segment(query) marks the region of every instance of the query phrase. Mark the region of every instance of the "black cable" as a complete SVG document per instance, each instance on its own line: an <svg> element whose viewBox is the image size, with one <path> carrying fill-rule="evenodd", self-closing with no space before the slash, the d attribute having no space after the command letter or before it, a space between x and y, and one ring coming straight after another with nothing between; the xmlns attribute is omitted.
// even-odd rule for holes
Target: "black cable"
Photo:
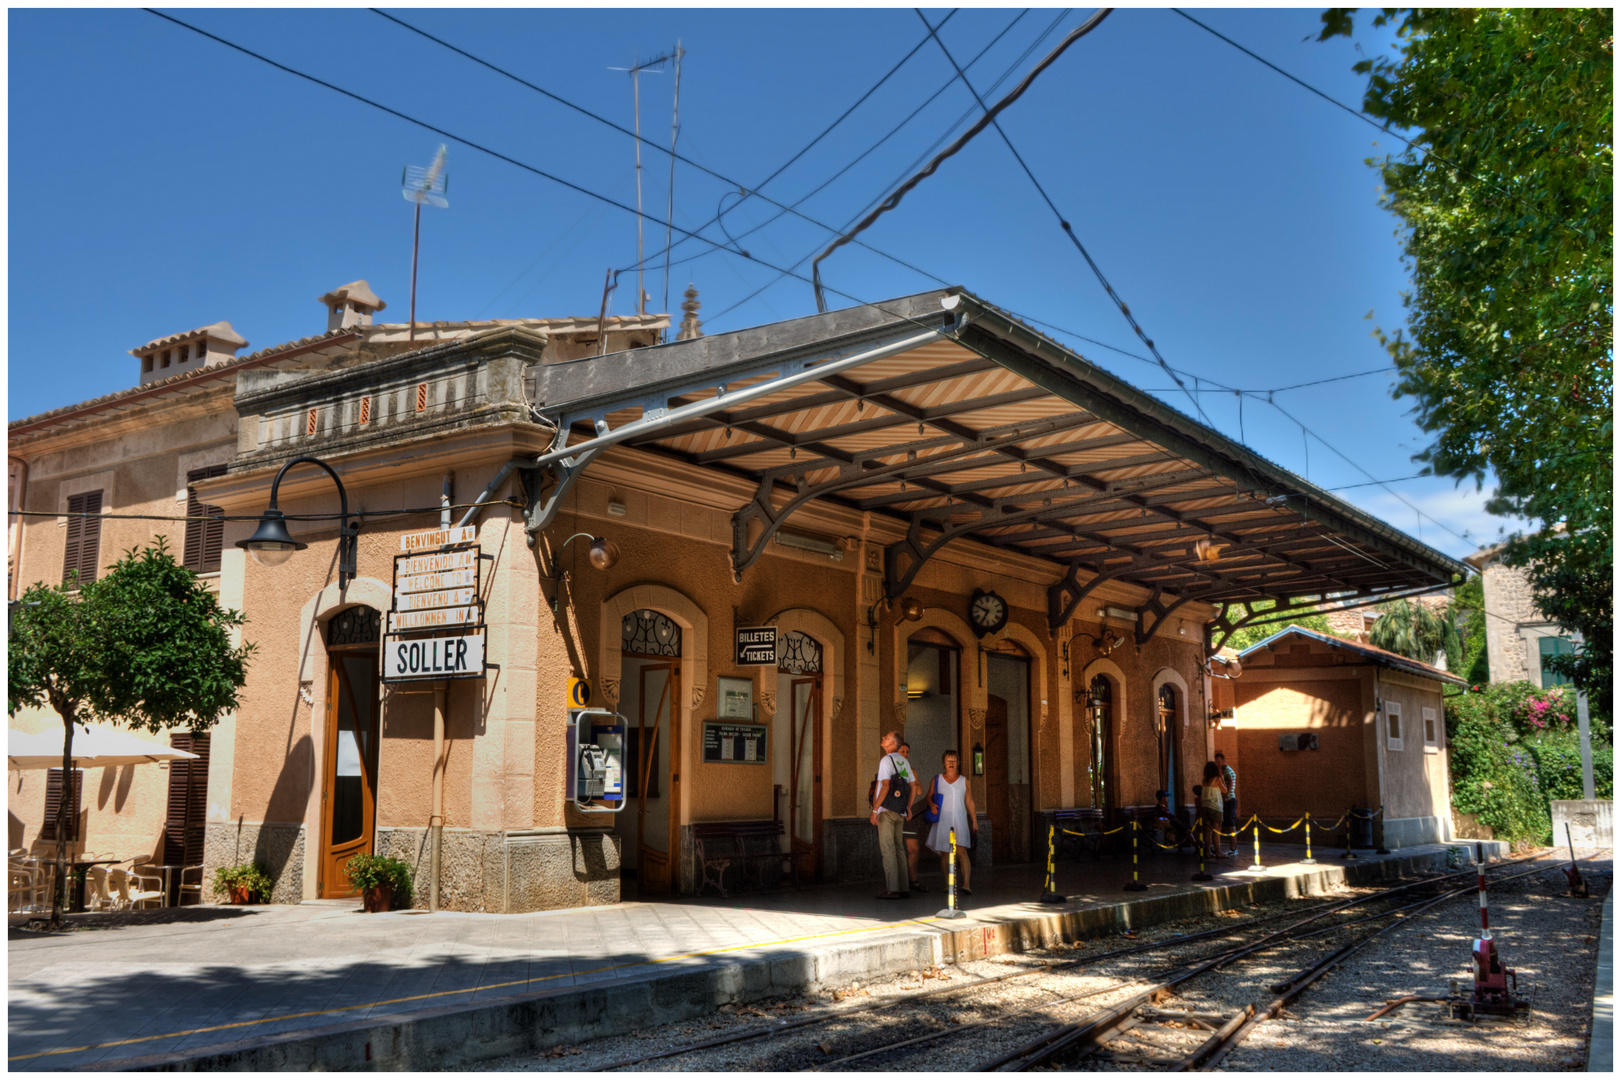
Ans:
<svg viewBox="0 0 1621 1080"><path fill-rule="evenodd" d="M768 183L822 139L903 66L929 39L924 38L843 114L768 178L752 189L672 149L656 143L617 123L473 54L380 9L372 8L373 12L483 67L609 127L739 190L743 196L738 205L751 196L755 196L835 235L838 230L760 193L758 189ZM719 221L724 214L736 209L734 204L691 232L664 250L656 251L641 261L642 268ZM948 283L905 261L864 243L864 248L941 284ZM619 269L622 273L637 269L638 263ZM748 255L739 248L736 253Z"/></svg>
<svg viewBox="0 0 1621 1080"><path fill-rule="evenodd" d="M839 232L847 230L878 202L885 198L883 193L892 189L909 175L975 111L971 107L961 117L946 129L945 133L903 170L900 176L882 189L880 194L851 216ZM1063 9L1056 18L992 84L993 88L1002 84L1012 73L1067 15L1070 9ZM721 318L757 297L782 280L785 275L779 274L739 300L710 316L711 323ZM821 248L817 247L793 264L796 269L814 256ZM705 252L680 261L685 262L707 257L711 252ZM958 81L954 75L935 96ZM932 280L945 284L944 280L929 274ZM740 235L747 236L762 225ZM857 241L860 246L867 247L864 242Z"/></svg>
<svg viewBox="0 0 1621 1080"><path fill-rule="evenodd" d="M1368 115L1341 102L1259 55L1180 9L1172 7L1172 11L1253 59L1331 104L1403 143L1411 149L1472 180L1496 191L1524 208L1558 223L1584 240L1589 239L1584 232L1558 217L1546 214L1507 188L1477 175L1458 165L1449 162L1431 146L1418 144L1404 137L1390 127L1389 123L1382 124Z"/></svg>
<svg viewBox="0 0 1621 1080"><path fill-rule="evenodd" d="M1079 252L1110 297L1160 366L1186 394L1200 416L1212 429L1216 425L1204 411L1201 403L1159 353L1155 345L1131 313L1129 307L1117 294L1087 249L1075 234L1072 226L1055 204L997 120L996 113L1006 106L1000 103L994 112L984 101L955 60L942 38L931 28L931 35L986 114L987 118L1058 221L1062 230ZM1099 21L1112 9L1103 9L1094 19ZM1097 24L1092 19L1084 29ZM922 11L914 9L922 20Z"/></svg>

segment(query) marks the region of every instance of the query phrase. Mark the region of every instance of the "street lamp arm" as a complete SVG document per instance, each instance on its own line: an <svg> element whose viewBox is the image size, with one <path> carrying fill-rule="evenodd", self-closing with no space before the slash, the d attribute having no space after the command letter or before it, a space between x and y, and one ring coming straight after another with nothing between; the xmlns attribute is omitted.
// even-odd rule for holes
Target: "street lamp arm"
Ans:
<svg viewBox="0 0 1621 1080"><path fill-rule="evenodd" d="M301 456L288 461L279 469L272 482L270 493L269 509L273 510L278 509L278 490L283 478L292 467L305 463L317 466L326 471L333 480L337 488L340 500L341 529L347 531L348 515L346 490L337 472L326 461L310 456Z"/></svg>
<svg viewBox="0 0 1621 1080"><path fill-rule="evenodd" d="M248 550L256 560L266 565L278 565L306 545L287 532L284 517L278 506L279 484L293 466L307 463L323 469L333 480L340 498L340 527L338 557L338 584L344 589L356 575L359 524L350 522L346 489L336 471L327 462L311 456L301 456L288 461L279 469L272 482L268 506L254 535L237 543L238 547Z"/></svg>

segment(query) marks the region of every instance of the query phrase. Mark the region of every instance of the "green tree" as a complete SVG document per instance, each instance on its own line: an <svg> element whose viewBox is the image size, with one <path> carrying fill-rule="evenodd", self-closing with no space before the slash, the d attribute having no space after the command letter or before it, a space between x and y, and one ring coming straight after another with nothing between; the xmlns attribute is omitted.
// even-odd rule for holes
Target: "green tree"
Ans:
<svg viewBox="0 0 1621 1080"><path fill-rule="evenodd" d="M1486 649L1486 617L1484 609L1483 578L1477 573L1455 589L1450 612L1462 641L1462 649L1456 660L1448 652L1449 670L1461 676L1477 687L1490 682L1488 659Z"/></svg>
<svg viewBox="0 0 1621 1080"><path fill-rule="evenodd" d="M1292 625L1326 634L1334 634L1325 615L1318 614L1303 614L1287 621L1240 627L1224 642L1224 646L1240 652ZM1254 612L1264 612L1276 607L1276 601L1257 601L1253 606ZM1251 610L1247 605L1235 605L1232 614L1233 619L1243 618Z"/></svg>
<svg viewBox="0 0 1621 1080"><path fill-rule="evenodd" d="M1434 473L1482 483L1489 472L1499 481L1488 509L1532 520L1535 531L1512 540L1504 558L1528 570L1545 613L1585 641L1567 670L1595 701L1610 700L1613 614L1608 599L1613 566L1612 495L1613 156L1612 15L1608 10L1533 8L1489 9L1382 9L1373 25L1395 25L1400 55L1363 60L1354 69L1370 76L1362 109L1412 137L1408 151L1369 162L1382 171L1385 204L1400 220L1412 290L1405 295L1406 328L1376 332L1400 369L1396 393L1413 398L1419 423L1435 440L1419 457ZM1320 39L1352 34L1354 9L1330 9Z"/></svg>
<svg viewBox="0 0 1621 1080"><path fill-rule="evenodd" d="M1433 664L1439 652L1446 651L1449 661L1462 655L1463 649L1457 630L1450 619L1416 600L1399 599L1379 606L1380 615L1369 629L1369 644L1427 664Z"/></svg>
<svg viewBox="0 0 1621 1080"><path fill-rule="evenodd" d="M53 708L64 723L63 776L71 779L73 724L91 719L154 732L183 727L196 732L213 726L223 714L236 708L253 645L232 645L232 633L245 622L241 613L223 608L192 571L176 563L161 536L155 546L129 551L101 579L79 585L76 577L56 588L37 583L29 588L14 609L8 641L8 715L28 706ZM58 802L56 886L51 921L60 926L66 886L65 868L70 798Z"/></svg>

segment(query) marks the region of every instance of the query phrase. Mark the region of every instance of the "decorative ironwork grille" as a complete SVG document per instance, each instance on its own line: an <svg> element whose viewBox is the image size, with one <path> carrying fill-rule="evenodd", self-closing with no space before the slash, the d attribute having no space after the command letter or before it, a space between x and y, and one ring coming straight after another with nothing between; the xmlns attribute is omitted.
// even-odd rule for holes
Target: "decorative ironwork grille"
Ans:
<svg viewBox="0 0 1621 1080"><path fill-rule="evenodd" d="M798 631L790 631L783 635L779 635L777 646L780 671L792 674L822 673L823 648L813 637Z"/></svg>
<svg viewBox="0 0 1621 1080"><path fill-rule="evenodd" d="M627 614L622 621L622 652L642 655L677 658L681 656L681 628L667 617L651 609L642 609Z"/></svg>
<svg viewBox="0 0 1621 1080"><path fill-rule="evenodd" d="M327 647L375 644L379 642L381 616L378 610L362 605L343 610L329 620L326 631Z"/></svg>

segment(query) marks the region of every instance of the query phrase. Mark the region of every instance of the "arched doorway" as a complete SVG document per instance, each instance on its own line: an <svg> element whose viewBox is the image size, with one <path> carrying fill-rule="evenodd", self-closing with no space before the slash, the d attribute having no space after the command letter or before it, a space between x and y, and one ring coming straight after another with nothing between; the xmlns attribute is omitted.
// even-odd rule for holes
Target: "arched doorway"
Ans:
<svg viewBox="0 0 1621 1080"><path fill-rule="evenodd" d="M907 699L903 737L911 746L910 759L914 773L924 786L942 769L942 755L948 750L957 750L963 771L971 772L969 749L958 744L962 736L959 680L961 647L951 636L932 626L912 632L907 642L908 662L906 685L903 689Z"/></svg>
<svg viewBox="0 0 1621 1080"><path fill-rule="evenodd" d="M1087 689L1086 705L1089 733L1089 778L1091 793L1091 806L1108 812L1115 798L1114 770L1112 738L1114 725L1113 690L1111 679L1100 673L1092 679Z"/></svg>
<svg viewBox="0 0 1621 1080"><path fill-rule="evenodd" d="M1000 864L1029 861L1031 837L1031 774L1030 767L1031 661L1024 649L1010 641L1003 641L996 651L985 650L985 680L987 692L984 751L986 812L990 819L993 863Z"/></svg>
<svg viewBox="0 0 1621 1080"><path fill-rule="evenodd" d="M781 816L801 873L810 878L820 872L822 807L820 765L823 759L822 715L824 648L813 636L794 629L779 635L776 698L777 711L773 719L773 779L780 796L773 807Z"/></svg>
<svg viewBox="0 0 1621 1080"><path fill-rule="evenodd" d="M666 615L653 609L638 609L622 616L620 628L620 713L626 717L626 795L634 821L616 821L616 831L620 833L623 865L636 872L639 891L647 895L673 892L673 853L678 851L679 821L673 771L679 756L682 640L682 628Z"/></svg>
<svg viewBox="0 0 1621 1080"><path fill-rule="evenodd" d="M1158 743L1159 787L1168 793L1167 805L1174 808L1179 805L1180 791L1180 764L1176 750L1176 744L1179 727L1178 721L1181 711L1179 707L1177 686L1167 681L1159 687L1155 727Z"/></svg>
<svg viewBox="0 0 1621 1080"><path fill-rule="evenodd" d="M320 897L349 897L357 894L344 871L351 857L373 850L379 753L378 660L381 616L379 610L363 605L346 608L329 618L324 629L328 675L321 811L321 835L317 890Z"/></svg>

